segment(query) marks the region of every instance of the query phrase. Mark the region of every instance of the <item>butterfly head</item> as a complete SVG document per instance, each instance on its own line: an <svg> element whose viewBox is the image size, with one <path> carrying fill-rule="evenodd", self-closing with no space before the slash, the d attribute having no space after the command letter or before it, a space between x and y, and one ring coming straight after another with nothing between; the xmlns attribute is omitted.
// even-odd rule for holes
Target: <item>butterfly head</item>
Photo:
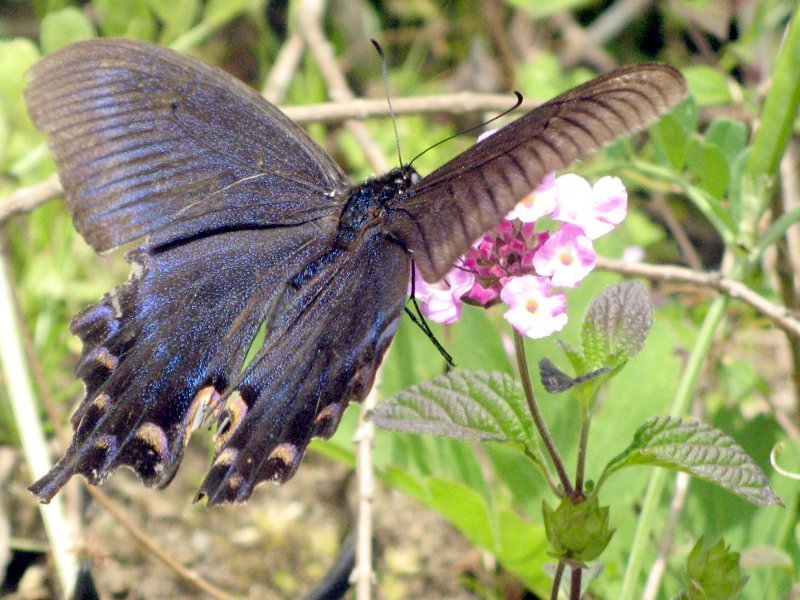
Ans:
<svg viewBox="0 0 800 600"><path fill-rule="evenodd" d="M385 213L385 207L395 198L409 189L422 178L412 166L403 166L392 170L382 176L371 178L349 190L339 222L336 240L336 246L341 248L352 249L363 239L366 234L382 221Z"/></svg>

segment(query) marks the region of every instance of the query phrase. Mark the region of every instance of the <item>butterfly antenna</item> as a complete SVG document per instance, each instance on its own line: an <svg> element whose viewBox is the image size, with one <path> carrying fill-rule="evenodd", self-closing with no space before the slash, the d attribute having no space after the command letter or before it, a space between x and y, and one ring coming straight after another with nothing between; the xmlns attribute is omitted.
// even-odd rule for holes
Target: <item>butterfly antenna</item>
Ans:
<svg viewBox="0 0 800 600"><path fill-rule="evenodd" d="M517 109L523 103L523 97L521 93L517 91L513 91L517 99L514 105L489 120L470 128L447 137L435 143L415 156L409 163L410 167L416 160L429 151L457 137L477 130L485 127L495 121L507 115Z"/></svg>
<svg viewBox="0 0 800 600"><path fill-rule="evenodd" d="M403 307L407 315L411 318L412 322L420 328L434 345L446 362L448 371L457 366L453 361L452 357L438 340L430 328L420 308L415 296L415 264L412 260L411 294L410 298L415 310L413 313L407 306Z"/></svg>
<svg viewBox="0 0 800 600"><path fill-rule="evenodd" d="M388 72L386 59L381 46L377 40L371 39L373 45L380 56L382 73L385 95L389 109L396 141L398 160L401 167L404 164L402 159L398 132L397 128L395 115L392 107L388 84Z"/></svg>

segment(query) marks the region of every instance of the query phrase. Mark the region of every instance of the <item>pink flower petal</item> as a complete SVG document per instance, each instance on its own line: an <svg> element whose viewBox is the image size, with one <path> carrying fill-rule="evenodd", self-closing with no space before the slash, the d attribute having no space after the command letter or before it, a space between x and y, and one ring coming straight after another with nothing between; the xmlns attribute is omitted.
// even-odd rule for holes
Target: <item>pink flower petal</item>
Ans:
<svg viewBox="0 0 800 600"><path fill-rule="evenodd" d="M582 228L589 239L595 239L609 232L624 219L627 213L627 193L620 179L616 177L602 177L592 188L585 179L573 174L567 174L556 178L556 187L558 191L558 204L552 215L554 219L572 223Z"/></svg>
<svg viewBox="0 0 800 600"><path fill-rule="evenodd" d="M557 232L550 237L537 251L533 259L533 265L539 275L551 277L551 285L558 287L576 287L593 269L596 263L596 254L591 241L578 226L567 223Z"/></svg>
<svg viewBox="0 0 800 600"><path fill-rule="evenodd" d="M565 325L568 319L566 312L566 298L562 291L552 294L552 287L547 278L529 275L510 279L505 284L500 294L501 299L511 307L503 315L521 334L533 338L542 338L562 329Z"/></svg>
<svg viewBox="0 0 800 600"><path fill-rule="evenodd" d="M520 201L515 207L506 217L506 219L517 219L525 223L533 223L538 219L553 212L556 206L557 194L555 173L548 173L537 188Z"/></svg>
<svg viewBox="0 0 800 600"><path fill-rule="evenodd" d="M442 281L435 284L430 284L424 281L417 270L415 274L414 287L415 298L418 302L423 315L433 321L438 323L451 324L460 319L463 304L462 297L468 294L474 284L474 275L468 270L461 268L453 268Z"/></svg>

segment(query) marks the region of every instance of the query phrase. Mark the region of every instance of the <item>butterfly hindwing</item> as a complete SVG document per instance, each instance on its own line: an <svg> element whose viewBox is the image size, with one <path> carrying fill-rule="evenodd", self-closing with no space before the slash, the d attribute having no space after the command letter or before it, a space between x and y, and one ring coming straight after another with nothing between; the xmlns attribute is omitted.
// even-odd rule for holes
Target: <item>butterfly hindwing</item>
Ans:
<svg viewBox="0 0 800 600"><path fill-rule="evenodd" d="M262 322L274 320L273 314L285 299L288 278L325 253L332 242L333 228L324 233L317 222L280 229L229 232L158 251L147 245L132 252L133 274L130 280L76 317L71 328L85 344L76 372L86 382L86 396L73 417L74 439L64 459L32 489L41 499L48 500L73 473L83 473L92 483L101 483L110 472L122 465L131 466L148 485L165 485L175 471L199 409L218 410L231 385L237 380L247 351Z"/></svg>
<svg viewBox="0 0 800 600"><path fill-rule="evenodd" d="M199 493L208 497L210 503L244 501L257 483L266 480L283 482L294 473L312 436L331 437L348 403L362 400L372 386L377 369L402 317L409 275L409 258L402 248L375 234L362 241L355 251L342 253L318 275L290 294L279 308L263 347L244 372L237 386L236 398L230 403L217 444L216 457Z"/></svg>

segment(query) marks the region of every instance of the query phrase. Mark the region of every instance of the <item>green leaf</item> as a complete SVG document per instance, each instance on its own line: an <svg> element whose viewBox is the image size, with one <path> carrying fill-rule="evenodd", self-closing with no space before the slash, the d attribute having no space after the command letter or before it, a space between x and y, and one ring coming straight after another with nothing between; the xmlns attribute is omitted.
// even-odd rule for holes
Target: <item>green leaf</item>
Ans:
<svg viewBox="0 0 800 600"><path fill-rule="evenodd" d="M698 106L691 94L686 99L673 109L669 114L674 117L688 135L694 134L698 129L700 118Z"/></svg>
<svg viewBox="0 0 800 600"><path fill-rule="evenodd" d="M18 38L13 40L0 41L0 165L7 171L19 176L14 167L15 163L24 157L28 157L40 139L27 115L22 96L26 83L24 74L40 57L38 49L30 40Z"/></svg>
<svg viewBox="0 0 800 600"><path fill-rule="evenodd" d="M707 549L704 546L704 537L700 537L687 558L687 571L685 575L686 586L679 597L689 600L728 600L736 597L742 589L747 581L748 577L742 573L740 566L740 553L732 552L725 545L723 540L719 540L715 545Z"/></svg>
<svg viewBox="0 0 800 600"><path fill-rule="evenodd" d="M493 466L495 476L504 482L510 493L513 505L518 507L528 515L536 516L540 515L540 506L543 495L549 493L549 489L537 465L529 456L513 445L498 443L488 443L484 449Z"/></svg>
<svg viewBox="0 0 800 600"><path fill-rule="evenodd" d="M651 136L659 162L668 166L677 171L682 170L687 161L688 153L687 146L694 129L687 126L687 115L680 112L683 107L691 104L687 100L672 112L662 116L658 123L651 130Z"/></svg>
<svg viewBox="0 0 800 600"><path fill-rule="evenodd" d="M706 424L672 417L656 417L646 422L635 434L633 443L609 463L603 477L623 467L647 464L675 469L716 484L749 501L761 505L782 504L780 498L776 495L763 472L738 444L727 434Z"/></svg>
<svg viewBox="0 0 800 600"><path fill-rule="evenodd" d="M510 376L505 374L465 371L455 371L428 382L412 386L396 394L375 409L371 416L379 426L388 429L419 433L432 433L462 440L481 441L490 440L529 443L533 426L521 386Z"/></svg>
<svg viewBox="0 0 800 600"><path fill-rule="evenodd" d="M542 598L552 585L552 580L543 572L543 565L549 558L547 551L548 547L545 529L542 524L530 522L511 510L500 508L497 514L497 528L498 548L496 554L497 558L506 568L517 576L530 589L537 592Z"/></svg>
<svg viewBox="0 0 800 600"><path fill-rule="evenodd" d="M733 101L727 78L720 70L704 65L696 65L683 68L682 72L686 78L689 91L695 98L698 105L703 106L727 104Z"/></svg>
<svg viewBox="0 0 800 600"><path fill-rule="evenodd" d="M431 478L427 481L430 506L442 514L473 542L493 552L497 550L496 538L488 504L484 498L473 489L463 484L439 479Z"/></svg>
<svg viewBox="0 0 800 600"><path fill-rule="evenodd" d="M199 14L200 0L146 0L150 9L163 24L163 28L159 37L162 43L168 44L182 34L189 30Z"/></svg>
<svg viewBox="0 0 800 600"><path fill-rule="evenodd" d="M42 18L51 12L57 11L70 5L71 0L32 0L32 3L36 16L41 19Z"/></svg>
<svg viewBox="0 0 800 600"><path fill-rule="evenodd" d="M744 124L738 121L734 121L726 118L717 118L706 128L704 137L707 143L712 144L720 148L726 159L730 166L745 148L747 140L747 132Z"/></svg>
<svg viewBox="0 0 800 600"><path fill-rule="evenodd" d="M442 514L471 541L478 546L490 552L508 569L523 581L528 588L542 595L549 591L550 580L543 571L543 565L548 558L545 531L543 525L531 522L505 507L500 507L494 512L492 508L493 503L468 486L453 481L431 477L416 477L399 469L391 467L377 474L382 481L403 492Z"/></svg>
<svg viewBox="0 0 800 600"><path fill-rule="evenodd" d="M72 43L94 38L96 34L92 22L81 10L73 7L68 7L56 12L52 12L45 16L40 25L40 38L43 53L47 54Z"/></svg>
<svg viewBox="0 0 800 600"><path fill-rule="evenodd" d="M181 35L172 42L171 47L184 52L199 45L202 41L209 37L216 31L246 11L257 12L262 10L266 0L210 0L206 5L200 22L192 28Z"/></svg>
<svg viewBox="0 0 800 600"><path fill-rule="evenodd" d="M205 10L204 19L219 25L229 22L239 14L247 9L252 0L210 0L207 5Z"/></svg>
<svg viewBox="0 0 800 600"><path fill-rule="evenodd" d="M724 154L720 148L697 139L692 139L688 145L688 154L692 157L687 166L698 186L716 199L722 198L727 190L729 178L729 166Z"/></svg>
<svg viewBox="0 0 800 600"><path fill-rule="evenodd" d="M12 40L0 40L0 111L7 116L11 117L18 110L24 111L22 93L26 85L24 73L41 57L36 47L30 40L23 38L19 38Z"/></svg>
<svg viewBox="0 0 800 600"><path fill-rule="evenodd" d="M154 40L156 33L156 25L155 20L146 0L131 0L121 3L116 0L94 0L93 2L102 31L105 36L128 37L147 40Z"/></svg>
<svg viewBox="0 0 800 600"><path fill-rule="evenodd" d="M608 288L591 303L582 327L582 342L585 361L589 369L598 369L604 367L617 368L642 349L653 320L653 309L647 292L639 281L627 281Z"/></svg>

